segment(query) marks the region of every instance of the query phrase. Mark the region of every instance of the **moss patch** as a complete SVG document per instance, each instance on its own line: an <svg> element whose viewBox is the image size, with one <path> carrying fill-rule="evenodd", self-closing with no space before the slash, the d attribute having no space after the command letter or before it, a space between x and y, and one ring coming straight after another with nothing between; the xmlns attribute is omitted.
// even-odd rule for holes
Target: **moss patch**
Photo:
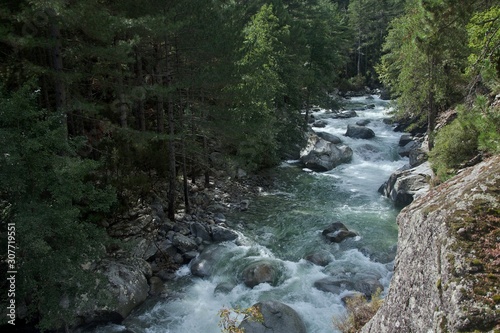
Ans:
<svg viewBox="0 0 500 333"><path fill-rule="evenodd" d="M500 195L500 179L490 186L485 194L496 199L496 203L486 199L476 199L472 204L472 210L456 210L453 216L448 219L447 223L452 236L457 240L451 249L466 254L466 274L461 275L460 279L465 279L466 285L471 285L470 289L464 292L465 297L483 305L493 317L499 318L500 314L496 307L500 300L500 205L498 199ZM500 325L494 321L490 323L468 328L472 330L485 330L500 329ZM455 260L452 255L447 255L450 264L455 265ZM477 323L476 318L471 319L471 323Z"/></svg>

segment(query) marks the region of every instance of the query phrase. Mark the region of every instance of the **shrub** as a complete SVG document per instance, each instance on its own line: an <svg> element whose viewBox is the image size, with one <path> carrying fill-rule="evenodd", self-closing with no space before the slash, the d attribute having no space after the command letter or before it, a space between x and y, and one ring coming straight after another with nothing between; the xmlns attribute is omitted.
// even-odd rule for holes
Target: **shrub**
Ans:
<svg viewBox="0 0 500 333"><path fill-rule="evenodd" d="M333 321L334 326L343 333L356 333L372 318L381 306L383 302L380 295L381 293L380 289L373 295L370 302L362 295L355 296L347 300L346 305L347 313L343 315L334 318Z"/></svg>
<svg viewBox="0 0 500 333"><path fill-rule="evenodd" d="M264 320L263 316L260 310L257 306L251 306L251 307L244 309L237 308L233 309L229 309L223 308L218 313L219 317L221 318L218 325L221 327L223 333L244 333L244 329L238 327L240 322L247 319L259 322L263 322Z"/></svg>
<svg viewBox="0 0 500 333"><path fill-rule="evenodd" d="M430 152L429 157L438 177L442 180L449 178L460 165L469 160L477 153L477 142L478 134L476 129L465 122L462 119L458 118L438 132L436 136L434 149Z"/></svg>
<svg viewBox="0 0 500 333"><path fill-rule="evenodd" d="M458 118L438 132L436 137L434 149L429 154L430 160L436 173L441 180L445 180L453 175L457 169L461 167L479 153L486 154L484 155L500 153L500 111L498 107L490 106L485 96L477 96L474 104L470 107L459 106Z"/></svg>

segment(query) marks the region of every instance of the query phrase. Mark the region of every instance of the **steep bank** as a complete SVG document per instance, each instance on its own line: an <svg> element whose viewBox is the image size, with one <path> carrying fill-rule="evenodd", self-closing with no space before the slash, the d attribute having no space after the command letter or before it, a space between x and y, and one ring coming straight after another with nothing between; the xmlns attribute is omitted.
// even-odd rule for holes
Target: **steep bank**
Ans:
<svg viewBox="0 0 500 333"><path fill-rule="evenodd" d="M433 189L426 195L419 198L402 210L397 220L399 227L398 250L395 262L395 270L390 289L383 306L361 332L365 333L406 332L495 332L500 329L500 158L499 155L473 167L463 170L459 175L447 182Z"/></svg>

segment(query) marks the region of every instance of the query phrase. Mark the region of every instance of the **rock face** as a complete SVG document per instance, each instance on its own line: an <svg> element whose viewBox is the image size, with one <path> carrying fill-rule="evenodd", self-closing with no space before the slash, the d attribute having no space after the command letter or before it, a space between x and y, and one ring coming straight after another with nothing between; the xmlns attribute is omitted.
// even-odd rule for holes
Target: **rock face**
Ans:
<svg viewBox="0 0 500 333"><path fill-rule="evenodd" d="M496 332L500 327L499 285L500 273L498 269L500 262L500 255L498 239L500 224L500 156L497 156L475 166L464 170L457 176L417 199L400 213L397 220L399 227L398 249L395 264L395 269L388 294L381 309L362 330L363 333L450 332Z"/></svg>
<svg viewBox="0 0 500 333"><path fill-rule="evenodd" d="M306 333L306 329L302 320L296 311L287 305L276 301L264 301L254 305L259 309L263 316L264 320L262 323L257 321L245 320L240 324L240 328L243 328L245 333Z"/></svg>
<svg viewBox="0 0 500 333"><path fill-rule="evenodd" d="M321 172L330 170L343 163L347 163L351 161L353 155L353 151L350 147L343 145L337 145L320 138L315 134L311 134L309 138L307 146L301 151L300 158L301 162L308 168L317 171Z"/></svg>

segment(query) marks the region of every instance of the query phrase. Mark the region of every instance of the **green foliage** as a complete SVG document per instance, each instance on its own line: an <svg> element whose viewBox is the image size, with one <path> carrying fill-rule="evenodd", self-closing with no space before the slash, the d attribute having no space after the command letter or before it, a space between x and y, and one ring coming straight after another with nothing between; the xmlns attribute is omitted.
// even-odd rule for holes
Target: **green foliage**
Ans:
<svg viewBox="0 0 500 333"><path fill-rule="evenodd" d="M499 64L500 60L500 6L492 6L489 9L475 13L467 26L469 38L469 45L471 52L468 59L469 63L467 71L468 75L472 77L479 75L484 84L495 94L500 93L500 84L499 75L500 68Z"/></svg>
<svg viewBox="0 0 500 333"><path fill-rule="evenodd" d="M333 322L335 327L343 333L356 333L372 318L382 305L383 301L381 296L380 288L372 297L369 302L364 295L357 295L350 298L346 301L347 314L345 315L334 318Z"/></svg>
<svg viewBox="0 0 500 333"><path fill-rule="evenodd" d="M461 164L466 162L477 154L477 138L478 134L474 128L467 122L460 119L456 119L449 125L441 129L438 133L435 140L435 146L429 155L431 163L436 171L437 176L442 180L446 180Z"/></svg>
<svg viewBox="0 0 500 333"><path fill-rule="evenodd" d="M462 106L459 107L458 116L453 122L439 131L436 137L436 144L434 148L430 153L430 160L437 174L441 180L445 180L454 174L457 169L465 164L480 152L484 154L495 154L500 152L500 113L498 107L493 107L488 104L488 100L483 96L478 96L474 104L469 108Z"/></svg>
<svg viewBox="0 0 500 333"><path fill-rule="evenodd" d="M238 327L239 323L244 320L249 320L263 323L264 319L263 316L259 308L255 306L251 306L251 307L244 309L237 308L233 309L228 309L224 308L219 311L218 314L221 319L218 324L221 328L223 333L244 333L244 329Z"/></svg>
<svg viewBox="0 0 500 333"><path fill-rule="evenodd" d="M471 14L470 4L467 0L455 2L446 0L432 1L419 0L414 2L408 2L404 16L398 18L393 21L384 45L385 54L377 68L381 80L397 97L398 112L415 119L427 119L428 131L433 132L437 113L460 100L463 95L463 72L465 68L468 54L467 46L467 35L465 27Z"/></svg>
<svg viewBox="0 0 500 333"><path fill-rule="evenodd" d="M17 237L16 268L19 272L16 298L18 302L26 301L31 317L40 320L40 328L47 329L71 323L70 316L79 305L76 298L95 282L93 275L82 269L81 265L96 260L103 253L107 238L104 231L88 221L108 211L115 201L114 191L111 187L103 185L94 171L99 165L94 161L81 159L76 153L71 140L66 139L62 113L54 114L35 106L36 91L27 86L10 96L1 95L0 100L0 138L2 143L0 153L0 194L2 202L8 202L9 206L6 222L15 223Z"/></svg>
<svg viewBox="0 0 500 333"><path fill-rule="evenodd" d="M350 65L349 76L355 78L358 82L349 88L354 89L364 88L367 85L373 85L377 83L377 79L375 75L374 66L379 62L382 55L382 45L387 34L388 26L392 19L401 15L404 1L398 0L350 0L348 6L347 15L350 31L351 29L351 61Z"/></svg>

